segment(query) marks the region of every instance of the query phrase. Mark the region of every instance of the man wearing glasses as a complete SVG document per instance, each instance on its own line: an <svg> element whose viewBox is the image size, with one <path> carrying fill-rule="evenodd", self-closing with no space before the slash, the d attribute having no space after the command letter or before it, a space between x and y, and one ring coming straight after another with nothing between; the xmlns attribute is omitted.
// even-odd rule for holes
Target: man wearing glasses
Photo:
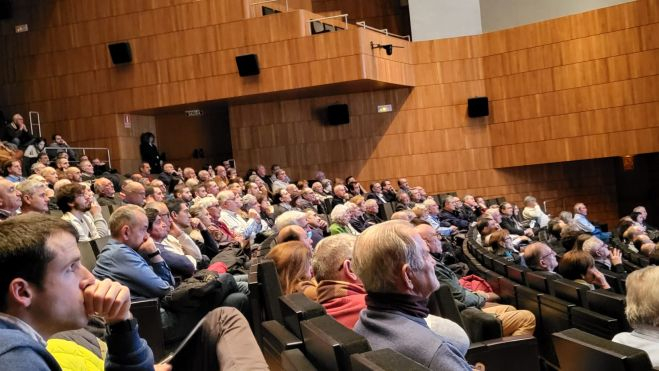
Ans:
<svg viewBox="0 0 659 371"><path fill-rule="evenodd" d="M523 256L526 266L533 271L539 271L554 272L558 264L556 257L556 253L545 243L537 242L531 244L526 247L523 253Z"/></svg>

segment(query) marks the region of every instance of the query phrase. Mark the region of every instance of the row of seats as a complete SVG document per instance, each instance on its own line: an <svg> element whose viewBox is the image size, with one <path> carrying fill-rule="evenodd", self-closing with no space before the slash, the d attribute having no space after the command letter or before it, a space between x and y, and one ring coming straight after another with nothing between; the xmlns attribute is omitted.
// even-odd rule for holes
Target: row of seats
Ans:
<svg viewBox="0 0 659 371"><path fill-rule="evenodd" d="M585 290L573 282L542 272L533 272L510 263L503 264L503 260L492 257L471 238L466 241L463 247L464 259L470 268L486 279L501 297L503 302L533 312L537 318L536 335L540 344L540 356L551 366L557 368L562 365L552 340L552 334L573 328L578 329L607 340L619 332L631 330L624 314L625 300L623 295L605 290ZM483 265L472 253L473 251L481 256Z"/></svg>
<svg viewBox="0 0 659 371"><path fill-rule="evenodd" d="M252 262L249 275L250 301L252 312L250 320L254 333L271 368L289 370L377 370L426 369L415 362L391 350L372 351L366 339L340 324L327 315L323 307L299 293L283 296L278 280L275 266L272 261L255 258ZM501 338L501 322L491 316L487 316L489 332L469 329L468 322L474 328L481 327L477 318L468 316L462 317L458 313L459 323L465 328L473 342L465 358L471 363L481 362L487 365L487 370L538 370L538 347L535 338L528 336ZM430 306L431 312L449 319L448 313L452 311L454 317L457 309L450 293L438 291ZM510 357L515 357L518 361L513 365L507 364ZM450 298L440 302L437 298Z"/></svg>

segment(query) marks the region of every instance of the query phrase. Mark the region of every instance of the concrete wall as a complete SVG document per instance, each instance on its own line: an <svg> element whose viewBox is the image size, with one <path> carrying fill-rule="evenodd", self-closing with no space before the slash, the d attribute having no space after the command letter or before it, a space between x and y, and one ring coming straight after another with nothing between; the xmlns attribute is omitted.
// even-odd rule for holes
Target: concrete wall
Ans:
<svg viewBox="0 0 659 371"><path fill-rule="evenodd" d="M481 23L480 6L478 0L409 0L410 21L413 41L420 41L468 35L474 35L482 33Z"/></svg>
<svg viewBox="0 0 659 371"><path fill-rule="evenodd" d="M410 21L413 40L418 41L473 35L505 29L575 14L628 2L636 0L488 0L409 0Z"/></svg>
<svg viewBox="0 0 659 371"><path fill-rule="evenodd" d="M489 32L518 26L537 22L615 5L635 0L517 0L480 0L480 9L482 24L482 32Z"/></svg>

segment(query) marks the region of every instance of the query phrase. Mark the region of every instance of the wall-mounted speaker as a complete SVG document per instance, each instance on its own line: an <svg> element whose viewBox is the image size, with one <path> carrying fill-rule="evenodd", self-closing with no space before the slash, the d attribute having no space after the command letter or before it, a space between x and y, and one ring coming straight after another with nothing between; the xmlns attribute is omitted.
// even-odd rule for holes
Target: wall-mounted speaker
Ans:
<svg viewBox="0 0 659 371"><path fill-rule="evenodd" d="M112 63L116 65L121 64L132 63L132 53L130 45L128 42L120 42L118 43L108 44L108 49L111 57Z"/></svg>
<svg viewBox="0 0 659 371"><path fill-rule="evenodd" d="M10 1L11 0L0 0L0 20L8 19L12 18L12 5Z"/></svg>
<svg viewBox="0 0 659 371"><path fill-rule="evenodd" d="M488 97L476 97L468 99L468 117L477 117L488 116L489 112Z"/></svg>
<svg viewBox="0 0 659 371"><path fill-rule="evenodd" d="M257 54L247 54L245 55L241 55L235 57L238 70L240 77L259 75L260 71Z"/></svg>
<svg viewBox="0 0 659 371"><path fill-rule="evenodd" d="M327 107L327 111L328 123L332 125L350 124L349 106L346 104L334 104L336 105L331 105Z"/></svg>

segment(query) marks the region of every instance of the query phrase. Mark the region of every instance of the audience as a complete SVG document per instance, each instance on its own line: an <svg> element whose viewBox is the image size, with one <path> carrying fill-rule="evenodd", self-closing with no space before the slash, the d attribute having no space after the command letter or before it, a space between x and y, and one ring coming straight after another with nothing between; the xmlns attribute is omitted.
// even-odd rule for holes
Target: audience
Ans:
<svg viewBox="0 0 659 371"><path fill-rule="evenodd" d="M398 180L398 196L388 180L371 184L368 195L354 178L338 179L334 188L321 171L315 181L291 181L283 168L275 166L271 180L262 164L247 172L245 183L229 165L197 172L192 168L176 171L172 163L165 164L162 174L151 174L149 163L142 163L139 173L122 175L106 172L95 176L89 160L81 157L80 168L68 165L69 154L63 148L57 159L59 172L39 162L38 174L23 180L21 172L13 174L15 160L5 166L7 178L0 178L0 227L15 220L31 220L58 208L80 242L112 236L98 258L93 273L99 278L130 291L132 299L159 298L163 307L161 320L168 345L183 338L207 312L207 320L241 323L236 334L249 330L239 311L247 313L247 275L252 255L274 260L284 294L299 292L320 303L340 323L366 336L374 350L389 347L431 368L471 369L463 358L470 344L465 332L450 321L428 315L427 300L440 283L448 285L459 306L478 308L501 319L504 335L533 335L536 321L533 313L497 303L496 293L463 289L451 263L463 229L472 228L480 233L475 238L495 254L535 271L546 271L591 287L611 288L600 271L606 270L625 275L621 250L607 247L608 234L591 225L585 204L575 204L575 216L565 211L550 221L533 196L525 197L524 223L517 218L515 205L507 202L487 208L482 197L464 196L464 202L452 195L445 198L441 209L422 187L411 186L404 177ZM218 273L226 292L221 301L189 311L171 305L171 299L180 288L174 278L185 280L206 274L206 267ZM647 211L641 205L620 221L613 242L626 254L638 253L657 260L657 244L651 240L654 229L646 224ZM383 221L381 211L395 196L399 200L390 221ZM28 347L44 362L51 362L34 343ZM647 326L639 325L627 336L643 337ZM110 220L105 221L100 205L110 206ZM275 206L271 208L269 184L273 184ZM263 357L256 351L254 364L263 366ZM0 332L4 331L4 316L0 309ZM54 227L57 231L42 238L47 239L64 232ZM238 309L224 308L212 310L221 303ZM99 356L97 362L115 362ZM558 262L556 254L568 250ZM114 192L121 182L121 194ZM547 239L545 228L554 236ZM94 193L88 188L93 181Z"/></svg>

